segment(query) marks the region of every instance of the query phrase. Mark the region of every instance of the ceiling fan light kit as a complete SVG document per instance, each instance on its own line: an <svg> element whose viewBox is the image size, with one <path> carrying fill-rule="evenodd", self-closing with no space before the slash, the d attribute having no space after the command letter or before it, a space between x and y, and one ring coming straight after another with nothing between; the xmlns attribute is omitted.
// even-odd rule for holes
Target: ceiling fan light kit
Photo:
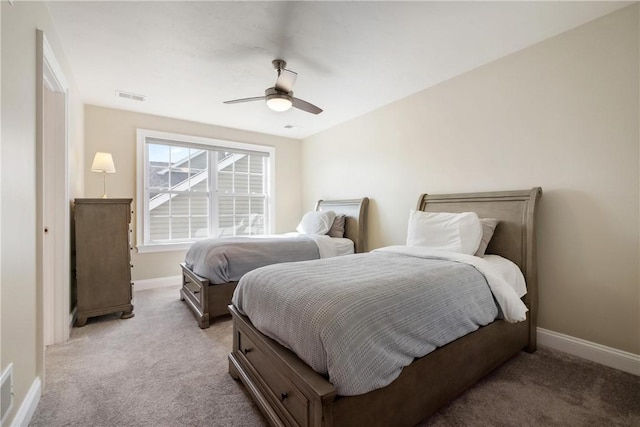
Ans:
<svg viewBox="0 0 640 427"><path fill-rule="evenodd" d="M231 104L265 100L268 107L273 111L282 112L289 110L292 106L301 110L314 114L320 114L323 110L316 106L306 101L294 97L292 89L297 77L297 73L286 69L286 62L280 59L272 60L272 64L278 75L274 86L265 90L265 96L237 99L223 102L226 104Z"/></svg>
<svg viewBox="0 0 640 427"><path fill-rule="evenodd" d="M272 110L277 112L281 112L289 110L293 106L291 92L289 94L285 94L278 91L274 88L270 88L265 91L265 97L267 106Z"/></svg>

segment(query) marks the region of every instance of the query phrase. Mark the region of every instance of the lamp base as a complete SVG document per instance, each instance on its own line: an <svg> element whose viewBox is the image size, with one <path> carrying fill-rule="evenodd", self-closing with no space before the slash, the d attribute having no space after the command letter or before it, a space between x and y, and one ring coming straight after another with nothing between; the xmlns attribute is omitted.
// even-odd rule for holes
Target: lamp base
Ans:
<svg viewBox="0 0 640 427"><path fill-rule="evenodd" d="M106 172L103 172L103 194L102 198L105 199L109 198L108 197L106 191Z"/></svg>

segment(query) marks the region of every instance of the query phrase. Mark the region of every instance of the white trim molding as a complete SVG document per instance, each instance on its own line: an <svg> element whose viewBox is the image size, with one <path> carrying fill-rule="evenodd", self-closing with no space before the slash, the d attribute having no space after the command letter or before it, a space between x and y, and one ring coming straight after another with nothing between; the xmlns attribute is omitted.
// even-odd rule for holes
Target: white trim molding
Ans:
<svg viewBox="0 0 640 427"><path fill-rule="evenodd" d="M71 330L72 329L76 319L77 315L77 304L73 309L69 315L69 330Z"/></svg>
<svg viewBox="0 0 640 427"><path fill-rule="evenodd" d="M68 102L69 84L44 32L37 29L37 42L38 56L37 61L38 79L36 87L38 108L37 123L37 162L38 166L37 183L38 211L37 224L39 231L36 245L39 252L39 258L37 270L37 284L39 295L38 307L43 311L38 321L43 325L43 346L67 341L70 333L67 317L70 311L69 303L70 263L70 216L68 162L69 108ZM51 92L52 98L47 98L46 92Z"/></svg>
<svg viewBox="0 0 640 427"><path fill-rule="evenodd" d="M136 248L137 253L151 253L160 252L187 251L193 244L193 242L184 242L182 243L173 243L157 244L137 245Z"/></svg>
<svg viewBox="0 0 640 427"><path fill-rule="evenodd" d="M577 338L563 334L541 328L537 328L537 338L538 344L607 366L616 369L636 375L640 377L640 355L638 355Z"/></svg>
<svg viewBox="0 0 640 427"><path fill-rule="evenodd" d="M145 290L180 286L182 283L182 276L178 275L176 276L172 276L159 278L140 280L134 280L134 291L136 292Z"/></svg>
<svg viewBox="0 0 640 427"><path fill-rule="evenodd" d="M37 408L41 396L42 386L41 378L36 377L31 386L17 412L11 424L12 427L19 427L28 426Z"/></svg>
<svg viewBox="0 0 640 427"><path fill-rule="evenodd" d="M0 403L4 403L2 410L0 420L0 427L5 424L5 420L6 421L13 408L14 400L13 368L13 363L9 363L9 364L6 368L2 373L0 377L0 386L3 390L0 394ZM3 398L9 401L8 405L2 401ZM7 387L8 389L8 394L7 391Z"/></svg>

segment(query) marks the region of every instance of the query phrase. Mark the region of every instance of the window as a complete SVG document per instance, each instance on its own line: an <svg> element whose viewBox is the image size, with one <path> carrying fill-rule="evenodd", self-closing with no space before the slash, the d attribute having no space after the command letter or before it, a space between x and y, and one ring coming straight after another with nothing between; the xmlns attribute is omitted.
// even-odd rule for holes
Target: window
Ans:
<svg viewBox="0 0 640 427"><path fill-rule="evenodd" d="M193 241L210 237L260 235L270 233L272 220L271 173L274 157L274 149L270 147L144 130L138 130L138 156L137 245L139 252L182 249L188 247Z"/></svg>

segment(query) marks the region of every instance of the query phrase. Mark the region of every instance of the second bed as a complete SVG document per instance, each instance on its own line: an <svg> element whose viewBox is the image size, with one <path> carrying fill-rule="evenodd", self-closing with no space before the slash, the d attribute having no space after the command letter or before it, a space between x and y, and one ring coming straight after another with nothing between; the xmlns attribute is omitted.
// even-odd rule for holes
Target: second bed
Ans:
<svg viewBox="0 0 640 427"><path fill-rule="evenodd" d="M344 231L339 230L340 237L330 237L326 235L298 235L292 234L275 236L210 239L194 244L181 265L182 273L182 287L180 291L181 300L185 301L194 313L200 328L208 328L211 319L229 314L228 306L239 279L247 272L259 267L276 263L309 260L366 251L366 225L368 198L339 200L318 200L314 212L334 212L337 218L344 217Z"/></svg>

